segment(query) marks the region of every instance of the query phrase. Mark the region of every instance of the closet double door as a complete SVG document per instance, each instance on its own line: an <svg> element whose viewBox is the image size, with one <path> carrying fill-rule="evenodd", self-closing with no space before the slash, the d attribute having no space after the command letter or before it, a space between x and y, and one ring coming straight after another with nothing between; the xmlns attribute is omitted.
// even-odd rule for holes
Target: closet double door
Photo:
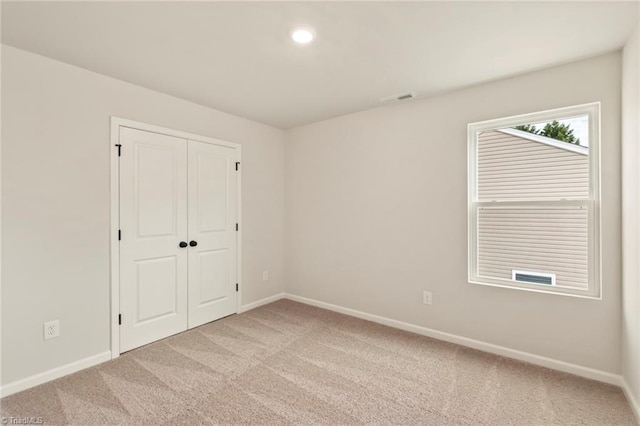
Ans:
<svg viewBox="0 0 640 426"><path fill-rule="evenodd" d="M120 223L120 352L126 351L237 312L237 178L236 164L238 157L237 148L201 142L120 126L119 137L121 153L119 159Z"/></svg>

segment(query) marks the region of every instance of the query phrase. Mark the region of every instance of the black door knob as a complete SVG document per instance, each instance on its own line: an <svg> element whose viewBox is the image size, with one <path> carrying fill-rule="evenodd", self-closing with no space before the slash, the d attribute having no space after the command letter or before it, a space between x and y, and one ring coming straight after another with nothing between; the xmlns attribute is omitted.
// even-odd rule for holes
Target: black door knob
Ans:
<svg viewBox="0 0 640 426"><path fill-rule="evenodd" d="M195 241L194 240L190 241L189 245L192 247L198 246L196 245L199 244Z"/></svg>
<svg viewBox="0 0 640 426"><path fill-rule="evenodd" d="M179 243L179 247L183 248L187 247L188 244L185 242L183 241Z"/></svg>

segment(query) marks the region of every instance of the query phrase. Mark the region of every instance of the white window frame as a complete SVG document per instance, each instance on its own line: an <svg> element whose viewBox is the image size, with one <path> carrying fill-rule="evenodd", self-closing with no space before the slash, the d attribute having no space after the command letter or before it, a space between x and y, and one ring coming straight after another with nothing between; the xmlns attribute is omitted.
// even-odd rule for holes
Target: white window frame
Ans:
<svg viewBox="0 0 640 426"><path fill-rule="evenodd" d="M468 125L468 278L469 284L475 284L537 292L595 299L602 299L601 282L601 251L600 247L601 235L600 208L600 102L585 104L472 123ZM478 134L483 131L514 127L518 125L571 118L588 115L589 123L589 200L525 201L478 201L477 187ZM574 205L587 208L589 213L588 226L588 290L583 290L557 286L543 286L518 282L511 280L478 276L478 210L483 207L517 207L548 206L553 204L561 207Z"/></svg>

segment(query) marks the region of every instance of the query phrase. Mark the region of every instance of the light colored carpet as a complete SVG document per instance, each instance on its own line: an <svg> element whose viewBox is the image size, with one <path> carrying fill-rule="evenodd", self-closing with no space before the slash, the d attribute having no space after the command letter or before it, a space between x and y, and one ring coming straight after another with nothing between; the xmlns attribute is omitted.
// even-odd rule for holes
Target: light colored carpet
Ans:
<svg viewBox="0 0 640 426"><path fill-rule="evenodd" d="M2 415L15 417L42 416L46 424L230 424L402 424L447 425L451 424L500 425L636 424L632 412L619 388L446 343L286 300L282 300L242 314L232 316L127 353L118 359L2 399Z"/></svg>

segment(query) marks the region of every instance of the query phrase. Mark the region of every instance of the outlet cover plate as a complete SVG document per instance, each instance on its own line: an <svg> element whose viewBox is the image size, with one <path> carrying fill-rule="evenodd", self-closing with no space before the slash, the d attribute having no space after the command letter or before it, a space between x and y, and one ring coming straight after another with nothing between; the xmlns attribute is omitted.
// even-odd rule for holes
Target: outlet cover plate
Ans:
<svg viewBox="0 0 640 426"><path fill-rule="evenodd" d="M44 340L46 340L60 336L60 329L59 320L55 320L53 321L45 322L44 325Z"/></svg>

